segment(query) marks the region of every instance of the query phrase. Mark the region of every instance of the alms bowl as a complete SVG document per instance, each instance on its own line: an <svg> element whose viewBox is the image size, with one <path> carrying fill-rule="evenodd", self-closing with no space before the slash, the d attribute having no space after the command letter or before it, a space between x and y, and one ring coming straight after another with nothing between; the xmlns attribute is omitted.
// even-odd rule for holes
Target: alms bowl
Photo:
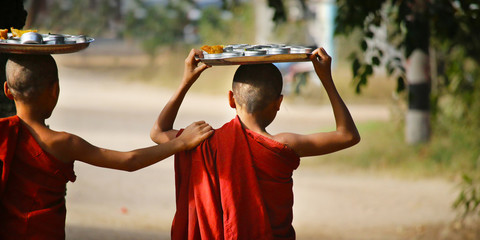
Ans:
<svg viewBox="0 0 480 240"><path fill-rule="evenodd" d="M25 33L21 36L20 41L21 44L41 44L43 43L43 39L42 35L36 32L29 32Z"/></svg>

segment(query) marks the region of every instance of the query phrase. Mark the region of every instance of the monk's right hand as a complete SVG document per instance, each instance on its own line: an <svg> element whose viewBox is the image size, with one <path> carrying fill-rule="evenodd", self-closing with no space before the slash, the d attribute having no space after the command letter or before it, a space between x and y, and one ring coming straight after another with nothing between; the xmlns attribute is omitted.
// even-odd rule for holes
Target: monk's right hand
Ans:
<svg viewBox="0 0 480 240"><path fill-rule="evenodd" d="M214 130L213 129L209 124L204 121L199 121L191 124L187 127L184 130L178 138L178 140L179 140L183 141L186 147L186 151L193 148L200 144L204 140L213 134Z"/></svg>
<svg viewBox="0 0 480 240"><path fill-rule="evenodd" d="M331 72L331 65L332 59L327 53L324 48L319 48L315 50L311 53L310 59L314 66L316 72L319 77L322 81L327 81L332 79Z"/></svg>
<svg viewBox="0 0 480 240"><path fill-rule="evenodd" d="M197 56L201 58L203 57L203 53L201 50L195 49L191 49L190 53L189 54L185 60L185 65L183 79L183 83L186 84L190 85L192 84L198 79L202 72L211 66L204 64L199 65L200 62L201 61L194 56Z"/></svg>

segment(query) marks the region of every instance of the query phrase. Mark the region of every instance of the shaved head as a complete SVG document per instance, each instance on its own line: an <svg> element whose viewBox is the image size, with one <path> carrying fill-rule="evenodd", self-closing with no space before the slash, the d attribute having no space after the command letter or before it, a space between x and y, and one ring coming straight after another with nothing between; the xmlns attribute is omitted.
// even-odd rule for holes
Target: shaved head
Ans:
<svg viewBox="0 0 480 240"><path fill-rule="evenodd" d="M10 55L6 65L6 72L7 84L14 97L19 100L26 102L34 101L45 89L47 89L58 81L58 70L55 61L51 55L35 55L14 54Z"/></svg>
<svg viewBox="0 0 480 240"><path fill-rule="evenodd" d="M282 76L277 67L272 64L251 64L249 65L242 65L236 70L233 81L232 88L236 101L246 109L248 113L254 113L262 110L274 101L278 99L281 95L283 84Z"/></svg>

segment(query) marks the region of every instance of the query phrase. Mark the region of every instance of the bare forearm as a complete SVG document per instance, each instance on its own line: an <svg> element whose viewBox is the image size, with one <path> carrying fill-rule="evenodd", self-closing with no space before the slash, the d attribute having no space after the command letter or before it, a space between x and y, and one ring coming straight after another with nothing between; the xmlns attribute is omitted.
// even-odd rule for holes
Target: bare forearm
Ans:
<svg viewBox="0 0 480 240"><path fill-rule="evenodd" d="M95 147L82 139L78 138L74 144L73 151L70 151L66 154L70 154L72 159L81 161L95 166L120 170L130 171L134 171L145 167L151 165L187 148L185 141L181 139L175 139L165 143L150 147L132 150L133 151L124 152L118 151Z"/></svg>
<svg viewBox="0 0 480 240"><path fill-rule="evenodd" d="M170 99L161 112L158 117L152 129L150 134L151 138L154 142L161 143L171 140L172 137L165 133L173 129L173 125L177 116L180 107L182 103L187 92L191 85L189 84L182 84Z"/></svg>
<svg viewBox="0 0 480 240"><path fill-rule="evenodd" d="M183 141L176 139L171 140L171 141L155 146L131 151L128 158L124 161L122 169L128 171L135 171L151 165L156 163L176 153L187 149L186 145Z"/></svg>
<svg viewBox="0 0 480 240"><path fill-rule="evenodd" d="M354 135L358 135L358 133L353 120L345 104L339 94L334 84L331 72L331 63L332 59L326 52L323 48L319 48L314 51L310 57L314 66L315 70L323 85L326 91L332 106L336 123L337 128L337 132L341 133L345 131Z"/></svg>
<svg viewBox="0 0 480 240"><path fill-rule="evenodd" d="M353 119L347 107L342 99L339 94L330 76L330 79L324 79L327 81L322 81L326 90L328 96L331 103L336 123L337 131L350 134L352 138L356 139L359 138L359 134Z"/></svg>
<svg viewBox="0 0 480 240"><path fill-rule="evenodd" d="M173 130L173 125L178 113L179 109L188 90L199 77L202 72L210 66L206 65L197 65L201 62L195 58L196 55L203 56L203 53L199 50L192 49L189 54L185 61L185 66L183 78L180 86L172 97L161 112L154 125L150 133L150 136L153 141L157 143L163 143L176 137L177 130Z"/></svg>
<svg viewBox="0 0 480 240"><path fill-rule="evenodd" d="M312 156L326 154L350 147L359 142L360 138L354 122L350 114L348 109L339 94L332 79L331 70L331 58L322 47L314 51L310 57L314 66L315 70L323 85L326 91L332 107L336 124L336 130L329 132L321 132L313 134L304 135L288 133L280 134L275 136L280 142L285 143L294 150L300 156Z"/></svg>
<svg viewBox="0 0 480 240"><path fill-rule="evenodd" d="M164 130L170 130L172 129L180 107L182 103L187 92L191 85L187 84L182 84L177 90L166 105L160 114L158 118L157 123L159 127L159 129Z"/></svg>

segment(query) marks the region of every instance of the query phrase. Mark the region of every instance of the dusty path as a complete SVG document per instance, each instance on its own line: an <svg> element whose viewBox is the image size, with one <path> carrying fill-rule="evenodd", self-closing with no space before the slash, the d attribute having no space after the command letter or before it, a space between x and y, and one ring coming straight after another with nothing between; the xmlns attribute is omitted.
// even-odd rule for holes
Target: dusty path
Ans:
<svg viewBox="0 0 480 240"><path fill-rule="evenodd" d="M299 239L417 239L427 225L448 223L456 216L449 207L455 195L453 185L441 180L425 180L409 181L357 173L353 174L330 172L301 166L294 174L295 192L294 223ZM169 230L175 207L174 192L173 159L169 158L151 167L132 173L97 168L77 162L74 168L78 177L76 182L68 185L67 204L67 239L169 239ZM71 132L81 136L93 144L118 150L124 150L151 145L148 134L157 114L170 96L170 91L136 83L127 83L113 79L108 75L92 74L92 72L65 68L60 63L61 93L57 108L48 123L53 129ZM282 108L274 125L270 127L270 132L287 131L307 132L334 125L329 106L294 106L286 104ZM176 126L181 127L201 118L217 128L234 116L234 112L228 108L226 98L189 94L180 112ZM364 106L350 105L351 113L358 122L372 120L388 120L388 108L380 106Z"/></svg>

